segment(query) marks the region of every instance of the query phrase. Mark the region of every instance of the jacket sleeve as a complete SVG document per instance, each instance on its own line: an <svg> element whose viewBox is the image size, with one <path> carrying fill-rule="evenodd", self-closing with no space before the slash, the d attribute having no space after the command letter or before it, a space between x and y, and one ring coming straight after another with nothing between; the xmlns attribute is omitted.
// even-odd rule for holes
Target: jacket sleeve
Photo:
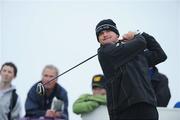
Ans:
<svg viewBox="0 0 180 120"><path fill-rule="evenodd" d="M69 118L68 110L68 106L69 102L68 101L68 97L67 92L64 92L63 96L64 106L63 114L62 118L65 120L68 120Z"/></svg>
<svg viewBox="0 0 180 120"><path fill-rule="evenodd" d="M147 42L147 48L144 53L145 53L145 55L147 59L149 66L150 67L152 67L158 64L159 63L160 63L166 60L167 58L167 56L164 51L159 44L155 39L154 37L144 32L143 31L142 35L145 39Z"/></svg>
<svg viewBox="0 0 180 120"><path fill-rule="evenodd" d="M123 43L111 44L107 46L105 50L103 50L104 54L108 55L109 57L107 58L114 60L115 65L119 64L120 65L124 64L125 63L130 60L136 56L140 53L144 53L143 52L146 47L146 42L143 36L141 35L136 35L133 40L127 41L129 42ZM114 59L115 58L117 59Z"/></svg>
<svg viewBox="0 0 180 120"><path fill-rule="evenodd" d="M86 94L81 96L74 102L73 107L73 112L77 114L87 113L92 111L99 106L98 102L94 100L91 99L93 98L89 98L93 95Z"/></svg>
<svg viewBox="0 0 180 120"><path fill-rule="evenodd" d="M38 97L34 86L33 88L31 88L28 94L26 99L25 106L26 115L24 116L29 117L37 117L44 116L46 111L44 110L40 110L38 99L40 97Z"/></svg>
<svg viewBox="0 0 180 120"><path fill-rule="evenodd" d="M95 96L89 96L89 100L95 101L98 102L99 105L106 105L107 104L106 100L106 96L104 95L97 95Z"/></svg>

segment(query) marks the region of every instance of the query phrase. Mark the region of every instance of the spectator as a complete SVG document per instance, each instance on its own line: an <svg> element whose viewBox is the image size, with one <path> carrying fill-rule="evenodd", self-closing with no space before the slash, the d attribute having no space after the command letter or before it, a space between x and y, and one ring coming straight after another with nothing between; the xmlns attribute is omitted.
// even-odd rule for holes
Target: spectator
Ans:
<svg viewBox="0 0 180 120"><path fill-rule="evenodd" d="M21 106L20 99L17 93L16 94L16 90L15 86L12 85L12 81L16 78L17 72L17 68L14 63L10 62L7 62L3 64L0 71L1 80L0 81L0 120L16 120L20 118L21 116Z"/></svg>
<svg viewBox="0 0 180 120"><path fill-rule="evenodd" d="M25 104L26 117L36 118L43 117L54 118L58 118L68 120L68 99L66 90L60 85L57 83L57 79L54 80L48 83L47 83L48 81L53 79L54 78L59 74L58 70L55 66L51 65L46 65L42 72L42 80L34 84L30 90L29 90ZM46 91L45 95L42 95L38 94L36 90L38 83L40 83L44 84L45 90ZM63 102L63 106L62 104L58 104L54 105L52 104L55 99L59 99L58 100ZM59 109L50 109L54 107L51 106L54 106ZM46 83L48 84L45 84Z"/></svg>
<svg viewBox="0 0 180 120"><path fill-rule="evenodd" d="M105 91L106 80L103 75L99 74L98 74L94 76L93 75L92 82L92 92L94 93L90 94L84 94L82 95L74 102L73 107L73 112L77 114L80 114L87 113L91 112L101 105L106 105L106 89Z"/></svg>

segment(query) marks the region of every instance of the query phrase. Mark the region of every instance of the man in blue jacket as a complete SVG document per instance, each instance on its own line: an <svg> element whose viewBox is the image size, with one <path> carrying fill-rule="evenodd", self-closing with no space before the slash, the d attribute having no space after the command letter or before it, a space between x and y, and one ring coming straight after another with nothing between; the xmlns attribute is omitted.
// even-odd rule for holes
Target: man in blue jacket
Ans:
<svg viewBox="0 0 180 120"><path fill-rule="evenodd" d="M151 83L150 77L148 72L148 68L164 61L167 57L166 55L156 40L150 35L146 33L138 34L135 32L129 32L123 35L121 40L119 40L119 35L120 35L115 23L110 19L106 19L99 22L96 27L96 33L97 39L100 44L100 48L98 50L98 58L102 69L104 74L107 79L107 90L106 88L107 96L107 104L110 120L128 120L126 119L135 120L158 120L158 113L156 107L156 97L153 89Z"/></svg>
<svg viewBox="0 0 180 120"><path fill-rule="evenodd" d="M56 77L59 73L58 74L58 70L55 66L51 65L46 65L42 72L42 80L38 82L34 85L32 87L29 91L27 97L25 104L26 115L24 116L29 117L37 118L42 117L55 118L59 118L63 119L68 120L68 99L66 90L60 85L57 83L57 79L54 80L50 82L49 81ZM36 90L37 88L38 83L40 83L44 84L45 90L45 95L42 95L38 94ZM55 104L55 107L53 104L53 102L55 99L59 100L64 105L60 104ZM45 84L46 83L48 84ZM54 109L55 108L57 109Z"/></svg>

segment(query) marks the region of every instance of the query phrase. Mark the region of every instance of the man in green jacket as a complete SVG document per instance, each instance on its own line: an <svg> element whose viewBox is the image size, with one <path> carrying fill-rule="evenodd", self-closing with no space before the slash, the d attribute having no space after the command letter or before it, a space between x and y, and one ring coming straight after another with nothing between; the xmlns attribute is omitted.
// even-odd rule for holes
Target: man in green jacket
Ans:
<svg viewBox="0 0 180 120"><path fill-rule="evenodd" d="M99 74L94 76L93 75L92 82L92 90L93 94L84 94L82 95L74 102L73 107L73 112L77 114L80 114L87 113L91 112L101 105L105 105L107 104L106 99L106 88L105 90L106 82L106 78L105 80L104 75Z"/></svg>

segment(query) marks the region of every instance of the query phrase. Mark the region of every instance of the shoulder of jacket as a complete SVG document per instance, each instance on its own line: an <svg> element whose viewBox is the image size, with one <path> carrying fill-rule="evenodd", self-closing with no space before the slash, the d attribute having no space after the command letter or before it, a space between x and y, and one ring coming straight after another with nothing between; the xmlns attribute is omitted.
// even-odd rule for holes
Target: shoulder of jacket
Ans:
<svg viewBox="0 0 180 120"><path fill-rule="evenodd" d="M67 90L59 84L57 82L57 90L61 92L61 94L67 94Z"/></svg>
<svg viewBox="0 0 180 120"><path fill-rule="evenodd" d="M110 44L102 45L98 50L98 54L105 53L105 54L110 52L115 49L117 48L115 47L119 47L122 43L117 43L115 44Z"/></svg>

